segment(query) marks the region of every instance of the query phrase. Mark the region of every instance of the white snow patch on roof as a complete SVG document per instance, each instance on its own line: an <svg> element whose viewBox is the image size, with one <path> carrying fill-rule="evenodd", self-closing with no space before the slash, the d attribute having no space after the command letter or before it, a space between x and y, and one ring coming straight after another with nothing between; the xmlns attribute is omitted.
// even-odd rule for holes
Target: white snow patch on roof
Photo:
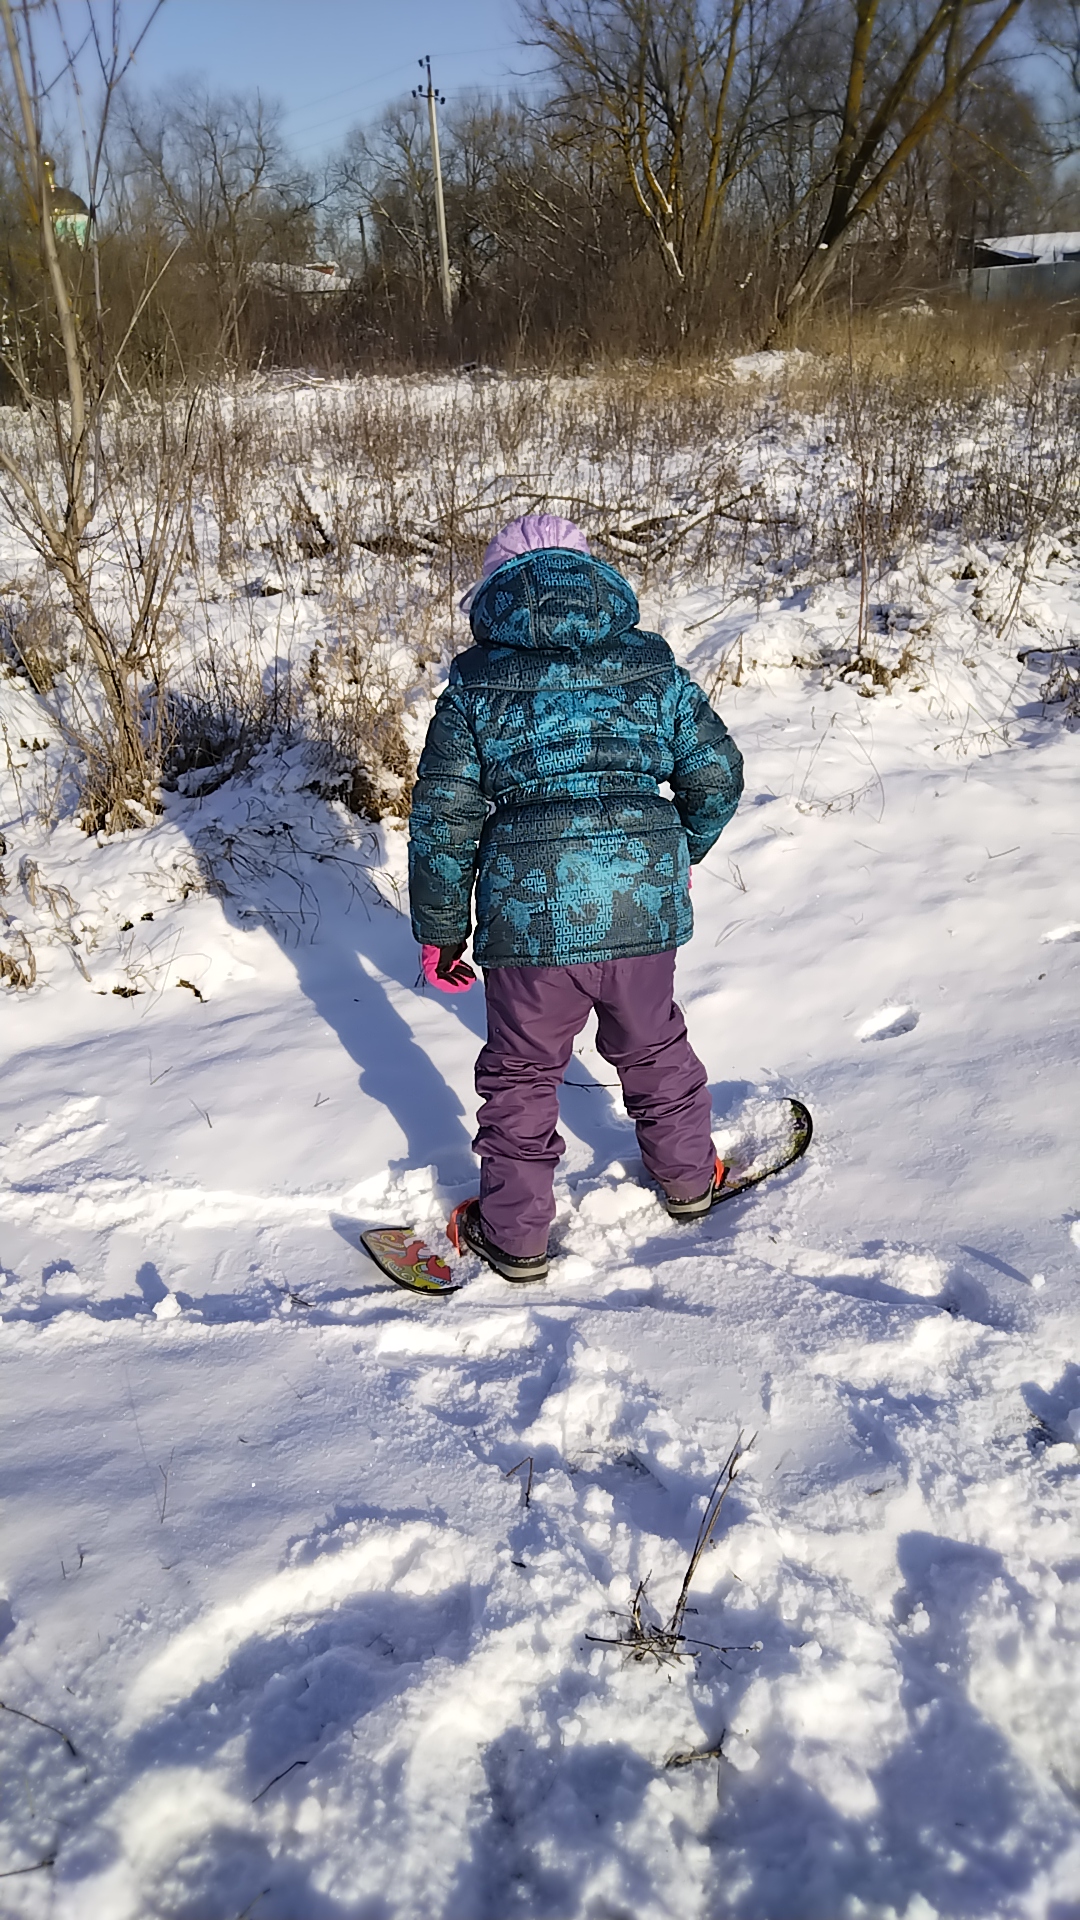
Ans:
<svg viewBox="0 0 1080 1920"><path fill-rule="evenodd" d="M1049 264L1080 256L1080 231L1039 233L993 237L988 237L980 244L998 253L1012 255L1019 264L1027 261Z"/></svg>

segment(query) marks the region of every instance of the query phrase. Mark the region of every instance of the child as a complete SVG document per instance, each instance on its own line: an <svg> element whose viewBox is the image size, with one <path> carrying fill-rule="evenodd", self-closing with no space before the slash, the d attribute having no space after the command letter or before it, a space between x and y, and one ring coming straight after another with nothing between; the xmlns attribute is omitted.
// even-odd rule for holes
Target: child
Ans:
<svg viewBox="0 0 1080 1920"><path fill-rule="evenodd" d="M617 1071L645 1164L676 1220L701 1216L713 1205L724 1173L710 1137L711 1107L704 1068L690 1047L682 1015L673 1003L675 949L691 937L690 866L704 858L737 807L742 788L742 758L719 717L658 636L639 630L635 593L617 570L590 556L586 538L574 524L551 515L528 515L501 530L485 552L481 581L465 600L476 645L455 659L428 732L412 802L410 860L412 922L427 981L444 992L466 991L476 976L461 958L471 927L470 902L476 885L475 958L485 971L488 1037L476 1065L480 1196L455 1210L449 1231L509 1281L533 1281L546 1276L555 1166L566 1145L557 1130L558 1092L576 1038L595 1007L598 1051Z"/></svg>

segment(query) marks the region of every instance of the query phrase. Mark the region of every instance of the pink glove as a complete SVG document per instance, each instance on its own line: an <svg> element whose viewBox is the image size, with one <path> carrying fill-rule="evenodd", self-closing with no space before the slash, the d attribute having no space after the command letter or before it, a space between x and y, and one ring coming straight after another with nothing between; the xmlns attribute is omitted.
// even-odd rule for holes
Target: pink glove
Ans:
<svg viewBox="0 0 1080 1920"><path fill-rule="evenodd" d="M454 994L468 991L474 983L476 976L473 970L461 957L462 946L441 948L435 945L423 944L421 950L421 966L425 982L443 993Z"/></svg>

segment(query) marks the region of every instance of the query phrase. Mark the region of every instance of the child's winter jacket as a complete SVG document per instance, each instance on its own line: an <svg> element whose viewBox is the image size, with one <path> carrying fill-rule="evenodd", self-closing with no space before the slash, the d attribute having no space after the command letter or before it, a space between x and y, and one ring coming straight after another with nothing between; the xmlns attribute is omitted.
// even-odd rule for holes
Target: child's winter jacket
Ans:
<svg viewBox="0 0 1080 1920"><path fill-rule="evenodd" d="M742 788L742 759L723 723L659 637L639 630L637 599L621 574L602 562L563 548L527 554L500 567L477 592L470 615L476 645L455 660L429 729L411 805L410 886L413 931L421 944L455 945L470 933L470 899L476 883L475 960L484 967L569 965L660 952L683 944L693 932L688 867L704 857L736 809ZM660 783L670 783L674 803L659 793Z"/></svg>

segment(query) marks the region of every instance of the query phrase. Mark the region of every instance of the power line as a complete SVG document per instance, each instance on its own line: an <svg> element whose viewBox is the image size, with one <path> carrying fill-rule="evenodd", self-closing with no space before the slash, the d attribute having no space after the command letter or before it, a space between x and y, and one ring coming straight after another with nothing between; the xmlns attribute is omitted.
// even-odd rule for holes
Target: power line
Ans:
<svg viewBox="0 0 1080 1920"><path fill-rule="evenodd" d="M314 128L300 128L292 135L287 128L285 136L291 149L301 156L306 151L317 151L325 142L318 136L305 142L305 134L315 134ZM319 133L342 122L360 117L364 111L360 106L319 121ZM477 91L476 82L467 82L448 88L447 98L455 97ZM515 79L527 80L544 75L549 69L536 67L523 74L510 76Z"/></svg>
<svg viewBox="0 0 1080 1920"><path fill-rule="evenodd" d="M352 84L327 95L303 102L286 110L286 119L295 113L302 113L328 102L359 91L366 87L373 87L401 72L411 69L412 61L405 61L381 74Z"/></svg>
<svg viewBox="0 0 1080 1920"><path fill-rule="evenodd" d="M379 75L373 76L331 93L286 109L286 119L295 113L302 113L328 102L362 90L376 86L399 73L411 70L413 62L409 60L401 63ZM515 41L497 46L465 50L458 49L451 53L437 54L434 58L444 60L481 57L485 54L494 54L515 50L522 42Z"/></svg>

